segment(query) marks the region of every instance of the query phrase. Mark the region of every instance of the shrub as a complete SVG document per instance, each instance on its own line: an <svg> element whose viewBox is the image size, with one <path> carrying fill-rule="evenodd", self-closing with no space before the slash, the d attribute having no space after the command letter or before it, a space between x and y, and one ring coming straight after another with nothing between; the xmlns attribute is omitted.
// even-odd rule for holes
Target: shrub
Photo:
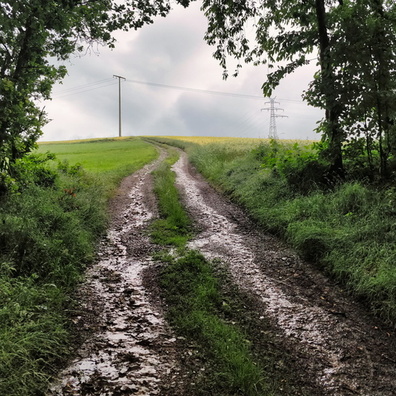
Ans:
<svg viewBox="0 0 396 396"><path fill-rule="evenodd" d="M20 176L23 177L24 173L30 171L30 179L23 183L19 183L18 192L8 194L0 203L1 210L0 219L0 259L12 264L15 276L28 276L34 273L41 279L50 279L70 286L76 282L76 274L92 256L94 247L94 242L105 223L103 212L104 201L100 193L100 185L96 185L87 175L76 174L73 169L69 173L66 168L62 174L53 169L44 174L42 163L29 162L21 167ZM48 175L53 175L51 183L43 183L43 179L48 181Z"/></svg>

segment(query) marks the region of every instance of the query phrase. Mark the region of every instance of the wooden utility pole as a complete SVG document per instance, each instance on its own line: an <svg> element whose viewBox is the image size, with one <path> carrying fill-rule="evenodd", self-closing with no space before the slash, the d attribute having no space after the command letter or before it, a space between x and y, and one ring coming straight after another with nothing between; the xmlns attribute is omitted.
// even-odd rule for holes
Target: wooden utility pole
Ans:
<svg viewBox="0 0 396 396"><path fill-rule="evenodd" d="M118 75L113 75L114 78L118 78L119 84L119 137L123 136L122 135L122 111L121 92L121 80L127 80L123 77Z"/></svg>

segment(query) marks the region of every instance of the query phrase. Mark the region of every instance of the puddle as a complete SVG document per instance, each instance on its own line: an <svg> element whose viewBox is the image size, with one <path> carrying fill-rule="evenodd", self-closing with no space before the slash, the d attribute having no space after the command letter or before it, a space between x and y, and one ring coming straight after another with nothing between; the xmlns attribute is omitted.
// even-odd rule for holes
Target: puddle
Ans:
<svg viewBox="0 0 396 396"><path fill-rule="evenodd" d="M50 389L48 395L93 395L97 396L124 395L157 395L160 391L160 379L171 372L177 372L177 368L169 347L174 345L175 339L164 320L163 313L151 303L149 294L144 285L143 279L144 271L152 265L150 257L150 243L144 230L153 215L147 205L147 193L146 189L150 172L155 168L158 161L147 166L133 175L135 181L128 195L127 206L120 214L100 245L99 262L88 270L83 290L89 291L88 295L97 295L100 306L99 331L95 332L80 348L75 359L60 374L58 379ZM168 348L167 353L163 353L163 348ZM140 247L136 253L136 246ZM93 302L87 301L87 305Z"/></svg>

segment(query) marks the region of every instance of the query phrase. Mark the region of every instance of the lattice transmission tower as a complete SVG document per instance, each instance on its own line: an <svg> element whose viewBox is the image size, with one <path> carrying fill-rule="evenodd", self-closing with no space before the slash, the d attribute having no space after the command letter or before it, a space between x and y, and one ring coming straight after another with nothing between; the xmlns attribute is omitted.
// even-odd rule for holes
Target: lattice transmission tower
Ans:
<svg viewBox="0 0 396 396"><path fill-rule="evenodd" d="M268 138L271 139L278 139L277 129L276 122L276 118L286 118L289 116L282 115L275 113L278 111L284 111L284 109L277 107L275 107L275 104L279 104L281 103L275 101L276 98L269 98L269 102L265 102L265 104L269 104L270 106L269 108L265 108L261 109L261 111L265 110L270 111L270 124Z"/></svg>

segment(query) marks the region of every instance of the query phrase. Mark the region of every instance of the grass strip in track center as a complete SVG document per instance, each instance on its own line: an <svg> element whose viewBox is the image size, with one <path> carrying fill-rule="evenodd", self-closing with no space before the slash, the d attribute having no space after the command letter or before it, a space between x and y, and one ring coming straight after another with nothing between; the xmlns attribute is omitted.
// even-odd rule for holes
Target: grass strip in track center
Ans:
<svg viewBox="0 0 396 396"><path fill-rule="evenodd" d="M205 365L205 377L194 378L195 386L191 391L191 395L240 395L253 396L270 394L265 389L265 382L262 369L253 359L250 349L250 343L241 329L234 323L227 321L226 312L229 307L221 293L221 289L212 264L206 260L199 252L186 249L185 245L191 232L191 222L180 202L178 191L174 185L175 176L170 167L178 158L177 151L172 150L170 156L154 173L154 188L159 202L160 218L152 225L152 235L155 242L164 246L175 246L179 248L179 258L163 252L158 258L167 263L160 275L160 284L168 307L168 319L179 334L195 345L201 355Z"/></svg>
<svg viewBox="0 0 396 396"><path fill-rule="evenodd" d="M179 158L178 152L174 149L168 149L169 155L152 174L154 177L154 192L158 198L158 202L160 214L160 218L152 224L151 235L155 243L162 245L172 245L180 248L184 247L190 236L191 226L191 222L188 216L180 202L178 190L175 185L175 173L171 171L171 167Z"/></svg>

